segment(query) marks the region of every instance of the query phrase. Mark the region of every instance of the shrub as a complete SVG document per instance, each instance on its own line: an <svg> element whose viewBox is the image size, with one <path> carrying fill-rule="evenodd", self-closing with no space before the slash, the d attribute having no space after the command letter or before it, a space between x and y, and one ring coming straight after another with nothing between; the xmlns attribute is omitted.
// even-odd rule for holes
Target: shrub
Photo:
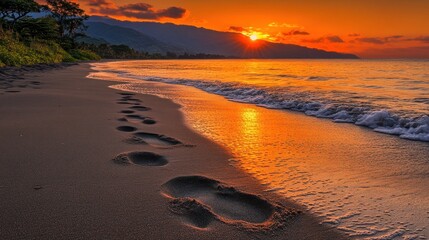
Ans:
<svg viewBox="0 0 429 240"><path fill-rule="evenodd" d="M60 47L58 43L51 41L35 40L27 45L22 42L20 42L10 34L3 34L0 38L0 62L6 65L11 66L29 65L33 64L44 63L59 63L65 61L70 61L74 60L72 56Z"/></svg>
<svg viewBox="0 0 429 240"><path fill-rule="evenodd" d="M89 50L83 49L73 49L69 51L70 55L74 58L78 60L99 60L102 58L95 53Z"/></svg>

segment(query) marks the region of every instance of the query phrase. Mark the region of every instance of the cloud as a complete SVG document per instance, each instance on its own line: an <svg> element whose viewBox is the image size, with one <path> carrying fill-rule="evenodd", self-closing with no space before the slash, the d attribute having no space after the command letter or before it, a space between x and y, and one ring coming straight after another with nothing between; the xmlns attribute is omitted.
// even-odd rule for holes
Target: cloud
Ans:
<svg viewBox="0 0 429 240"><path fill-rule="evenodd" d="M271 22L273 23L268 24L268 27L277 28L299 28L301 27L295 24L283 23Z"/></svg>
<svg viewBox="0 0 429 240"><path fill-rule="evenodd" d="M186 11L186 9L178 7L169 7L169 8L158 11L159 16L163 17L172 18L176 19L181 18L185 15Z"/></svg>
<svg viewBox="0 0 429 240"><path fill-rule="evenodd" d="M115 4L110 1L106 0L86 0L85 3L86 1L88 5L93 7L104 6L112 6Z"/></svg>
<svg viewBox="0 0 429 240"><path fill-rule="evenodd" d="M118 5L113 2L109 0L84 0L87 4L87 5L91 6L90 11L93 14L100 14L116 16L122 16L139 19L158 20L164 18L169 18L178 19L184 17L186 9L179 7L175 7L175 6L164 9L155 9L151 4L145 3L134 3L130 4Z"/></svg>
<svg viewBox="0 0 429 240"><path fill-rule="evenodd" d="M229 29L231 31L238 32L242 32L246 29L245 28L238 26L230 26Z"/></svg>
<svg viewBox="0 0 429 240"><path fill-rule="evenodd" d="M301 35L309 35L311 34L305 31L296 30L292 30L288 32L283 32L282 35L286 36Z"/></svg>
<svg viewBox="0 0 429 240"><path fill-rule="evenodd" d="M400 35L392 35L394 36L382 37L372 37L356 38L355 41L363 43L380 44L385 44L391 42L398 41L402 41L404 36Z"/></svg>
<svg viewBox="0 0 429 240"><path fill-rule="evenodd" d="M379 38L357 38L356 41L364 43L380 44L384 44L385 42L385 41Z"/></svg>
<svg viewBox="0 0 429 240"><path fill-rule="evenodd" d="M359 37L360 35L361 34L353 33L352 34L348 34L349 37Z"/></svg>
<svg viewBox="0 0 429 240"><path fill-rule="evenodd" d="M326 40L330 41L328 42L337 43L344 43L343 39L342 39L338 36L330 36L326 37Z"/></svg>
<svg viewBox="0 0 429 240"><path fill-rule="evenodd" d="M312 39L303 39L302 42L311 43L321 43L325 42L336 43L344 43L344 41L341 37L334 35L330 35L332 36L328 36Z"/></svg>
<svg viewBox="0 0 429 240"><path fill-rule="evenodd" d="M366 49L357 53L361 56L365 58L418 58L425 59L429 58L429 46L421 46L420 47L416 47L394 48L385 48L377 47Z"/></svg>
<svg viewBox="0 0 429 240"><path fill-rule="evenodd" d="M353 42L369 43L374 44L380 44L378 45L384 44L391 43L415 41L423 43L429 43L429 36L423 36L412 38L406 37L402 35L394 35L392 36L384 37L380 37L360 38L356 38L355 41L350 41Z"/></svg>
<svg viewBox="0 0 429 240"><path fill-rule="evenodd" d="M302 42L309 43L320 43L324 42L325 39L322 37L321 38L309 39L303 39Z"/></svg>
<svg viewBox="0 0 429 240"><path fill-rule="evenodd" d="M149 4L145 3L136 3L134 4L130 4L122 6L119 7L120 10L125 11L135 11L148 12L153 7Z"/></svg>
<svg viewBox="0 0 429 240"><path fill-rule="evenodd" d="M429 36L423 36L419 37L411 39L410 40L423 42L425 43L429 43Z"/></svg>

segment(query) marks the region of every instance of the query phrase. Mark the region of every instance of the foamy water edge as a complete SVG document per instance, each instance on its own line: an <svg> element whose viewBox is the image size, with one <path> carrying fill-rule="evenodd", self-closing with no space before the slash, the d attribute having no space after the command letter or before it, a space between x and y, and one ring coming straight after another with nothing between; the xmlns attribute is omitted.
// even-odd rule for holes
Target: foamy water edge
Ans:
<svg viewBox="0 0 429 240"><path fill-rule="evenodd" d="M303 101L299 99L286 99L284 95L274 95L262 89L258 89L253 87L244 87L238 84L197 80L171 78L149 77L140 76L122 72L115 72L121 76L127 78L171 84L176 84L194 87L207 92L223 96L229 100L237 102L248 103L272 109L281 109L301 112L314 117L331 119L335 122L340 123L351 123L372 129L377 132L387 134L399 136L400 138L417 141L429 142L429 115L424 115L417 117L411 117L401 116L384 109L374 109L367 106L342 105L309 101Z"/></svg>

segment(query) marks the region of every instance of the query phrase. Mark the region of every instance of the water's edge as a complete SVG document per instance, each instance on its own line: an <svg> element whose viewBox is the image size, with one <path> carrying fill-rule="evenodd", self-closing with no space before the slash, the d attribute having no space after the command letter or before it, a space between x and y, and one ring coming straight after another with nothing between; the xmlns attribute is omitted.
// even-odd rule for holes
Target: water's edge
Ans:
<svg viewBox="0 0 429 240"><path fill-rule="evenodd" d="M156 77L145 77L134 75L127 73L118 73L121 77L150 81L191 86L213 94L224 96L228 100L245 103L255 104L255 105L272 109L282 109L302 112L310 116L332 119L336 123L352 123L361 126L367 127L381 133L395 135L405 139L419 141L429 142L429 116L425 115L418 117L403 117L384 109L371 109L367 107L349 106L333 104L325 104L318 102L305 102L297 100L289 100L271 94L263 90L247 87L243 88L230 83L200 81L184 79L176 79Z"/></svg>

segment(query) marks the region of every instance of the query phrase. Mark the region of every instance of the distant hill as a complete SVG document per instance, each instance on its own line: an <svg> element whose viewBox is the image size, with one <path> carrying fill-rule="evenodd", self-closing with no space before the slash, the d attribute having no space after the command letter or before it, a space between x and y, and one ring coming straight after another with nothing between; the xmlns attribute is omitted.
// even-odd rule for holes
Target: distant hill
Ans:
<svg viewBox="0 0 429 240"><path fill-rule="evenodd" d="M105 40L100 38L96 38L87 36L78 36L77 38L76 36L76 41L80 43L93 44L97 45L104 44L111 44Z"/></svg>
<svg viewBox="0 0 429 240"><path fill-rule="evenodd" d="M139 44L141 45L140 49L143 50L148 46L155 46L162 45L164 50L167 48L174 52L180 52L216 54L227 56L232 56L244 58L325 58L329 59L336 58L346 58L353 59L358 57L352 54L337 53L290 44L273 43L261 40L254 42L250 42L248 37L238 33L222 32L185 25L178 25L170 23L144 22L121 21L106 17L93 16L88 21L89 28L87 34L92 37L101 38L114 44L125 44L133 47ZM158 48L154 47L153 52Z"/></svg>
<svg viewBox="0 0 429 240"><path fill-rule="evenodd" d="M135 50L153 53L179 52L183 52L183 50L177 47L172 46L164 43L152 37L130 28L112 25L101 22L94 22L90 21L85 23L88 27L86 31L86 35L90 37L82 40L84 42L89 43L93 43L98 44L104 41L115 45L123 44L135 49ZM98 38L99 42L93 41Z"/></svg>

